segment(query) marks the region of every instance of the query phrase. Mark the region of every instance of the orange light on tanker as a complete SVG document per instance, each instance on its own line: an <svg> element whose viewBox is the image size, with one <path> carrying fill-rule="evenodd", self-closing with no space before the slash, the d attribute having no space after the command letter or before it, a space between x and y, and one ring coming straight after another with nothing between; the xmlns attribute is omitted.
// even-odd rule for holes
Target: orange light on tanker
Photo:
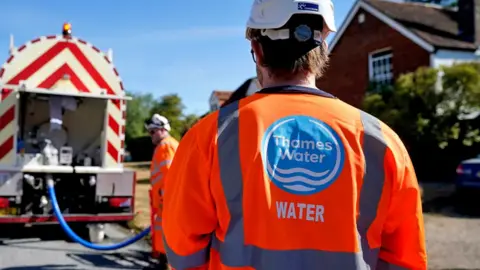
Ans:
<svg viewBox="0 0 480 270"><path fill-rule="evenodd" d="M65 23L63 24L63 28L62 32L63 36L70 36L71 34L71 24L69 23Z"/></svg>

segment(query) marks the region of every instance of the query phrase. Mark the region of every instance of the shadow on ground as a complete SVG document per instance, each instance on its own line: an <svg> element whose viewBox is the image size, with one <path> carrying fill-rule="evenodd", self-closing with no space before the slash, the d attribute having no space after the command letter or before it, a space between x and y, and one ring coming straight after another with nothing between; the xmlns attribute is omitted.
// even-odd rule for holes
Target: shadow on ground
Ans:
<svg viewBox="0 0 480 270"><path fill-rule="evenodd" d="M40 240L44 241L51 240L66 240L69 238L58 225L45 225L29 227L21 227L21 225L4 224L0 224L0 245L4 245L4 240L15 240L36 241Z"/></svg>
<svg viewBox="0 0 480 270"><path fill-rule="evenodd" d="M142 251L135 250L127 252L107 253L100 254L86 253L69 253L68 256L83 265L90 269L94 267L98 267L112 269L139 269L141 266L141 269L166 269L166 266L163 261L163 267L155 260L151 258L149 253Z"/></svg>
<svg viewBox="0 0 480 270"><path fill-rule="evenodd" d="M137 184L150 184L150 179L146 178L142 179L137 180Z"/></svg>
<svg viewBox="0 0 480 270"><path fill-rule="evenodd" d="M150 168L150 162L148 161L144 162L136 162L124 163L124 166L131 169L138 170L149 170Z"/></svg>
<svg viewBox="0 0 480 270"><path fill-rule="evenodd" d="M150 257L149 253L142 251L131 251L123 252L107 253L109 252L96 253L76 252L68 253L67 256L79 263L77 264L60 264L62 265L55 264L28 266L19 266L4 268L1 269L5 270L31 270L35 269L40 270L89 270L98 268L105 269L119 269L126 270L151 269L162 270L167 268L165 263L161 264Z"/></svg>
<svg viewBox="0 0 480 270"><path fill-rule="evenodd" d="M453 192L449 194L442 196L437 197L423 203L423 213L437 214L445 216L455 217L474 218L480 218L480 208L479 203L480 193L471 191L472 192L464 192L460 194Z"/></svg>
<svg viewBox="0 0 480 270"><path fill-rule="evenodd" d="M79 246L67 249L63 248L47 247L34 246L40 241L48 241L65 240L69 237L57 226L53 225L37 226L29 228L19 228L18 226L6 225L0 225L0 245L7 246L13 249L18 249L19 254L24 250L48 250L61 252L78 263L76 265L64 264L56 264L54 263L45 265L25 266L18 266L3 268L1 270L90 270L98 268L107 269L166 269L166 267L162 266L155 260L151 258L150 253L140 250L133 250L113 252L86 251ZM113 242L121 240L112 238Z"/></svg>
<svg viewBox="0 0 480 270"><path fill-rule="evenodd" d="M23 267L25 266L11 267L5 268L2 270L78 270L83 270L82 268L78 268L74 265L39 265L35 266L29 266Z"/></svg>

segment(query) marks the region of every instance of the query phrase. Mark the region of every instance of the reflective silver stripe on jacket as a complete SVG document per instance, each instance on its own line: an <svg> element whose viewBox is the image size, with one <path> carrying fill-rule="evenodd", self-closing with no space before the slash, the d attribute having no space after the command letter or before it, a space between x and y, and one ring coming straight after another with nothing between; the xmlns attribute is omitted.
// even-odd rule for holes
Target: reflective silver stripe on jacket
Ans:
<svg viewBox="0 0 480 270"><path fill-rule="evenodd" d="M363 184L360 195L360 216L358 220L358 230L362 252L336 252L316 250L276 250L266 249L244 243L243 190L242 173L240 163L238 105L238 101L220 109L218 119L218 156L220 168L220 174L228 209L231 217L224 242L213 236L212 247L220 253L221 264L231 267L250 267L263 270L322 269L360 270L375 269L390 269L391 265L383 261L377 265L378 257L378 249L370 249L366 239L366 234L375 217L382 192L384 181L384 159L386 147L379 121L366 113L362 113L361 118L365 130L364 145L364 150L366 166ZM175 253L165 244L170 264L178 270L201 266L207 263L208 259L209 247L189 256L181 256Z"/></svg>
<svg viewBox="0 0 480 270"><path fill-rule="evenodd" d="M383 260L378 257L379 249L371 249L366 238L367 231L375 219L382 193L385 179L384 161L387 148L387 144L382 133L380 121L368 113L361 111L361 119L364 130L363 146L363 150L365 158L365 168L364 181L361 189L359 205L360 209L360 215L357 221L357 229L361 238L361 248L365 262L370 265L371 269L382 270L409 270L403 267L392 264Z"/></svg>
<svg viewBox="0 0 480 270"><path fill-rule="evenodd" d="M160 216L156 215L155 217L154 224L154 230L162 230L162 218Z"/></svg>
<svg viewBox="0 0 480 270"><path fill-rule="evenodd" d="M162 167L171 164L172 160L165 160L157 164L154 164L154 167L151 174L152 176L160 172ZM158 176L157 174L156 176L151 178L151 185L155 185L158 182L163 178L163 174L161 172Z"/></svg>
<svg viewBox="0 0 480 270"><path fill-rule="evenodd" d="M159 182L163 177L163 174L161 173L151 179L151 184L152 186Z"/></svg>
<svg viewBox="0 0 480 270"><path fill-rule="evenodd" d="M163 166L170 165L172 161L173 160L165 160L157 164L154 164L154 167L152 171L152 174L156 174L156 173L160 172L160 171Z"/></svg>

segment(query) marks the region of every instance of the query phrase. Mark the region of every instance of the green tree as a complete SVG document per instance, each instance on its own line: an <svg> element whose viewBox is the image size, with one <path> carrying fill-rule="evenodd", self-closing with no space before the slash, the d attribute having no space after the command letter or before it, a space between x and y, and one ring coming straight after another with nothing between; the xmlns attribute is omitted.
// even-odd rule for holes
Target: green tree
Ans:
<svg viewBox="0 0 480 270"><path fill-rule="evenodd" d="M183 119L183 125L181 128L180 133L182 137L183 137L190 128L200 119L197 115L193 114L187 114Z"/></svg>
<svg viewBox="0 0 480 270"><path fill-rule="evenodd" d="M130 141L132 139L140 137L147 135L144 126L144 122L147 117L149 117L149 113L154 104L154 100L152 94L147 94L127 93L128 97L129 95L133 99L127 102L127 111L126 128L125 133L126 141Z"/></svg>
<svg viewBox="0 0 480 270"><path fill-rule="evenodd" d="M144 121L149 118L155 113L163 115L170 121L172 129L171 133L175 138L180 139L193 124L198 120L198 116L194 114L184 114L184 106L180 97L176 94L171 94L165 95L157 99L153 98L152 94L132 93L127 94L132 97L132 100L128 102L127 107L126 139L127 141L148 135L144 127Z"/></svg>
<svg viewBox="0 0 480 270"><path fill-rule="evenodd" d="M470 63L465 63L439 69L421 68L415 72L403 75L397 81L394 87L371 91L366 95L363 106L365 110L381 119L396 131L409 148L416 164L423 164L420 169L430 174L434 171L444 173L442 169L453 172L452 166L456 166L460 160L480 152L480 129L478 113L480 109L480 64Z"/></svg>
<svg viewBox="0 0 480 270"><path fill-rule="evenodd" d="M177 139L180 139L193 124L199 119L197 115L184 113L184 106L180 97L175 94L167 94L155 100L151 94L142 94L128 93L133 99L127 103L126 143L127 147L131 153L133 160L138 161L148 160L151 158L153 147L144 126L145 120L149 118L155 113L161 114L169 119L172 128L171 135Z"/></svg>
<svg viewBox="0 0 480 270"><path fill-rule="evenodd" d="M157 113L162 115L166 117L169 121L172 128L171 135L177 139L180 139L183 131L184 122L183 121L183 114L184 106L180 97L176 94L169 94L161 97L155 103L150 110L150 115Z"/></svg>

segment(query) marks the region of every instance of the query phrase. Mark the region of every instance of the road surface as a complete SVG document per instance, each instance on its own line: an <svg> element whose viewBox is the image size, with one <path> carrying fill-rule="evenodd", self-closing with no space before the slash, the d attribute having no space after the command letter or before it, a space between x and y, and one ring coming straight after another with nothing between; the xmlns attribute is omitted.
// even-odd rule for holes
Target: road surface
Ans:
<svg viewBox="0 0 480 270"><path fill-rule="evenodd" d="M23 230L5 233L0 226L0 270L60 270L127 269L131 270L138 269L152 269L153 265L149 261L149 248L145 243L141 242L123 250L115 252L100 252L92 251L82 247L78 244L72 243L63 240L64 236L60 228L49 232L37 231L43 228ZM457 207L452 195L448 194L424 205L426 236L429 261L429 269L435 270L458 269L480 269L480 209L478 202L479 196L468 197L467 205L474 207L466 207L462 204ZM129 237L124 229L113 226L109 226L106 231L110 242L118 242ZM42 235L43 239L35 238Z"/></svg>
<svg viewBox="0 0 480 270"><path fill-rule="evenodd" d="M149 256L149 247L142 241L129 247L118 251L106 252L93 251L85 248L77 244L66 241L64 234L59 227L42 226L12 231L3 229L0 233L0 269L5 270L84 270L103 269L107 270L116 269L127 269L131 270L136 269L151 269L152 265ZM118 242L131 236L123 229L119 227L111 225L106 227L106 234L109 238L104 242Z"/></svg>
<svg viewBox="0 0 480 270"><path fill-rule="evenodd" d="M480 218L462 217L435 215L425 215L425 222L428 258L429 260L429 269L436 270L458 269L461 270L480 269Z"/></svg>
<svg viewBox="0 0 480 270"><path fill-rule="evenodd" d="M475 193L469 194L465 194L460 197L455 195L453 192L440 192L441 196L434 196L436 198L424 204L423 209L425 213L425 227L429 268L433 270L445 270L449 269L468 270L480 269L480 209L478 202L479 194Z"/></svg>

